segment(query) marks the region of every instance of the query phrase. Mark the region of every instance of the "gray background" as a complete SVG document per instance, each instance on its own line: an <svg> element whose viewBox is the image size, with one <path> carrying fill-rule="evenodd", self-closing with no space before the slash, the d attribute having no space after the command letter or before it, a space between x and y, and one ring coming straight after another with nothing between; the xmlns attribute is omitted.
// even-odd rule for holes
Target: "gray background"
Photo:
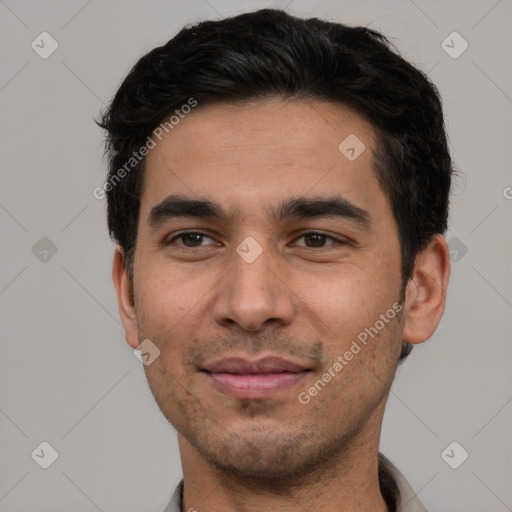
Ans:
<svg viewBox="0 0 512 512"><path fill-rule="evenodd" d="M512 4L511 0L453 1L388 0L384 1L260 1L210 0L130 2L101 0L45 1L0 0L0 32L1 182L0 195L1 247L0 301L1 321L0 399L0 511L157 511L163 508L181 475L175 434L158 409L147 386L142 366L124 340L110 276L112 246L106 231L104 202L93 198L92 190L104 182L102 134L93 122L136 60L150 49L167 41L185 23L270 6L287 7L292 13L372 26L390 36L403 55L429 74L443 96L453 158L462 175L455 180L449 237L454 254L446 314L432 340L415 348L408 361L399 369L385 416L381 449L397 464L430 511L512 511L511 266L511 223L512 199L511 152L511 36ZM30 456L43 440L55 448L59 458L47 469L42 469ZM440 454L454 440L470 454L458 469L451 469ZM60 46L45 60L30 47L43 30L49 32ZM455 30L469 43L469 48L455 60L440 45ZM51 240L57 250L53 256L47 241ZM452 458L461 457L457 447Z"/></svg>

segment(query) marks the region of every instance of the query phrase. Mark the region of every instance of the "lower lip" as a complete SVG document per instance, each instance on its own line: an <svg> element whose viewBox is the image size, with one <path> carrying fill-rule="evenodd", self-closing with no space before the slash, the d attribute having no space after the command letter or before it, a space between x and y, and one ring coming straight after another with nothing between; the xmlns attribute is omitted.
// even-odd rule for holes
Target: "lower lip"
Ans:
<svg viewBox="0 0 512 512"><path fill-rule="evenodd" d="M253 399L260 398L267 398L272 396L279 392L289 388L293 386L306 376L308 372L304 371L300 372L291 372L260 374L250 374L244 375L225 373L207 373L209 377L218 388L225 393L237 398Z"/></svg>

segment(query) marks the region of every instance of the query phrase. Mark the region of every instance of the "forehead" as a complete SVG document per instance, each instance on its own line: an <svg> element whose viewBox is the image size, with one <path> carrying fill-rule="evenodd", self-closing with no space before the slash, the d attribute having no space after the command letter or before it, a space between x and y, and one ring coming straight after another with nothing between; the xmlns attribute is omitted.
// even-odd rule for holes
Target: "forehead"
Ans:
<svg viewBox="0 0 512 512"><path fill-rule="evenodd" d="M292 100L268 99L263 101L238 104L199 105L159 140L155 139L156 145L147 156L141 206L141 214L147 213L151 207L172 193L215 198L220 202L239 211L245 206L265 208L287 196L322 195L336 193L357 204L385 200L373 170L375 138L371 125L354 111L342 105L316 100Z"/></svg>

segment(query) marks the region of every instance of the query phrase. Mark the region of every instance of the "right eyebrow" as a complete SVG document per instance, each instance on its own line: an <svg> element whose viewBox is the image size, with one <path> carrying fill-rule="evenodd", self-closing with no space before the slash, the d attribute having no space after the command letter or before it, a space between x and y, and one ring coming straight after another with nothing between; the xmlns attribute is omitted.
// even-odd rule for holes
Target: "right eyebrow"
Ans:
<svg viewBox="0 0 512 512"><path fill-rule="evenodd" d="M175 195L169 195L161 202L152 208L148 217L148 223L152 228L156 228L168 220L174 218L207 218L219 220L226 220L227 216L220 206L208 200L200 199L192 199L187 197Z"/></svg>

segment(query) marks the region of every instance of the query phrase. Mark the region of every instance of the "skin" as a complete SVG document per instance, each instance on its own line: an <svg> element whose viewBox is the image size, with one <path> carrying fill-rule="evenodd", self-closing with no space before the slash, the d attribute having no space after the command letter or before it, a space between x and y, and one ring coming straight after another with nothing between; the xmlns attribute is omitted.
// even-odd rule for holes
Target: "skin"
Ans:
<svg viewBox="0 0 512 512"><path fill-rule="evenodd" d="M177 430L185 484L183 509L218 511L302 510L387 511L378 483L377 458L383 412L398 363L402 342L420 343L432 336L444 310L450 268L446 239L438 234L417 258L414 272L407 285L402 314L390 320L307 405L298 400L299 393L307 391L349 348L360 332L372 325L401 298L401 257L397 227L388 201L372 169L375 140L370 123L346 107L320 101L270 99L239 105L198 106L150 152L147 158L134 262L134 278L131 284L120 248L114 255L113 276L128 344L135 349L143 339L150 339L162 352L144 371L159 408ZM237 399L217 389L199 368L209 360L227 355L251 357L267 355L280 356L302 363L311 370L295 385L264 399ZM269 213L281 202L301 196L323 198L336 195L368 213L369 227L344 217L287 218L277 222ZM150 210L172 194L213 201L225 210L229 219L170 218L151 227ZM338 145L350 134L355 134L367 147L352 163L339 152ZM248 235L254 238L263 250L256 260L248 264L235 250ZM198 231L206 236L170 240L184 229ZM302 236L309 231L328 236Z"/></svg>

